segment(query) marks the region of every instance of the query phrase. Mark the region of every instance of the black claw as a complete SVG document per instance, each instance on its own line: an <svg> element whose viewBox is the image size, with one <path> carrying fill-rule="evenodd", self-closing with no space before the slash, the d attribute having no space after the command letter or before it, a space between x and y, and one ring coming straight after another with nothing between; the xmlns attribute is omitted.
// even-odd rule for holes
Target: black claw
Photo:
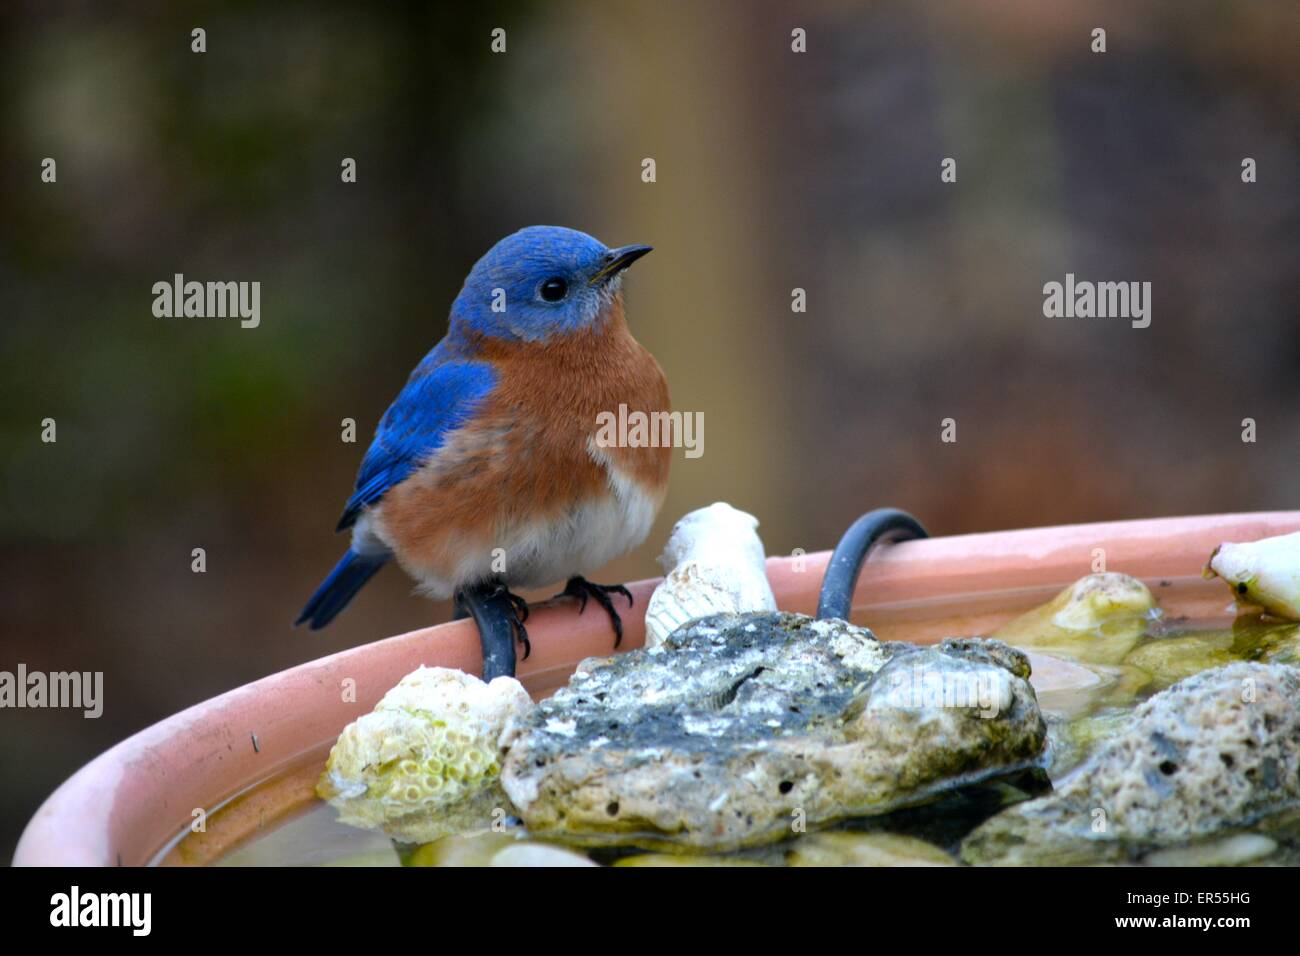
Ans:
<svg viewBox="0 0 1300 956"><path fill-rule="evenodd" d="M591 582L580 576L575 576L569 579L563 592L556 596L567 596L576 597L579 601L579 613L584 612L589 598L593 598L605 610L611 621L615 635L615 649L620 646L623 635L621 619L608 595L613 592L627 597L631 608L635 603L630 591L624 585L602 585Z"/></svg>
<svg viewBox="0 0 1300 956"><path fill-rule="evenodd" d="M634 599L632 593L623 585L618 585L606 586L605 590L609 593L618 593L627 598L630 608L634 607Z"/></svg>
<svg viewBox="0 0 1300 956"><path fill-rule="evenodd" d="M508 590L505 585L500 585L500 594L508 601L513 611L511 623L516 639L524 648L523 660L527 660L531 653L531 644L529 640L525 624L529 616L529 606L526 600Z"/></svg>
<svg viewBox="0 0 1300 956"><path fill-rule="evenodd" d="M531 653L531 644L524 623L528 612L525 609L523 617L516 617L513 622L513 627L516 639L524 648L523 660L527 660Z"/></svg>
<svg viewBox="0 0 1300 956"><path fill-rule="evenodd" d="M509 591L505 584L497 585L497 590L493 594L503 596L512 604L519 624L521 625L527 621L530 609L527 601L520 596Z"/></svg>
<svg viewBox="0 0 1300 956"><path fill-rule="evenodd" d="M564 590L555 597L568 596L577 598L579 602L579 614L583 613L587 604L588 598L587 582L582 577L573 577L567 582Z"/></svg>

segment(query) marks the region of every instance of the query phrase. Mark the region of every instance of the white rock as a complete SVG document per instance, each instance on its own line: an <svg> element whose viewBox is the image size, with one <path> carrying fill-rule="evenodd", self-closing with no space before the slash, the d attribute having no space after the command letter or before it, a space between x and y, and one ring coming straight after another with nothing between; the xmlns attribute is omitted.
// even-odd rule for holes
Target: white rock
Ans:
<svg viewBox="0 0 1300 956"><path fill-rule="evenodd" d="M495 854L488 865L492 867L587 867L598 866L592 860L575 852L557 847L528 843L523 843L501 850Z"/></svg>
<svg viewBox="0 0 1300 956"><path fill-rule="evenodd" d="M1276 842L1266 836L1255 834L1239 834L1202 844L1159 850L1148 855L1142 862L1149 866L1238 866L1270 856L1277 848Z"/></svg>
<svg viewBox="0 0 1300 956"><path fill-rule="evenodd" d="M1211 556L1206 577L1221 576L1231 585L1240 602L1259 605L1272 614L1294 620L1300 620L1300 532L1244 543L1222 543Z"/></svg>
<svg viewBox="0 0 1300 956"><path fill-rule="evenodd" d="M887 832L856 833L846 832L822 832L799 838L788 853L788 864L797 867L817 866L892 867L898 866L921 867L958 865L954 859L938 847L913 837Z"/></svg>
<svg viewBox="0 0 1300 956"><path fill-rule="evenodd" d="M675 525L660 561L667 575L649 600L646 616L646 648L657 648L671 632L688 621L714 613L776 610L776 602L765 572L765 551L756 530L758 519L721 501L688 514Z"/></svg>

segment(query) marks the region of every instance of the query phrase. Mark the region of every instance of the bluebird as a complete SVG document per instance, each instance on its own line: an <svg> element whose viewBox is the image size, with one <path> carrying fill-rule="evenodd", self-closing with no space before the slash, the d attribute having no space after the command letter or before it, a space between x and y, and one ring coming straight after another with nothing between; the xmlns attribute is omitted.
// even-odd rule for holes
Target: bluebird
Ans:
<svg viewBox="0 0 1300 956"><path fill-rule="evenodd" d="M509 603L512 633L527 648L526 605L512 592L567 580L563 594L597 601L611 617L616 647L623 631L609 594L632 595L621 585L595 585L584 576L638 545L647 535L665 496L670 462L669 447L614 447L596 441L598 415L623 406L650 415L670 409L667 382L657 360L630 334L621 289L624 270L651 250L643 244L609 248L593 237L568 228L533 225L501 240L473 266L451 308L448 334L422 359L380 421L336 530L351 532L351 545L307 603L295 624L308 622L313 630L326 626L383 566L394 559L418 584L417 590L434 599L454 599L462 616L488 600Z"/></svg>

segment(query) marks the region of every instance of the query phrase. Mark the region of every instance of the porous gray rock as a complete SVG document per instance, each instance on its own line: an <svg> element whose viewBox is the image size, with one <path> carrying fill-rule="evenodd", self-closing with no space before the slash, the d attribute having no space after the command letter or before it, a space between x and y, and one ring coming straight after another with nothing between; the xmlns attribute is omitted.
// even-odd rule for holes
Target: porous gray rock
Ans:
<svg viewBox="0 0 1300 956"><path fill-rule="evenodd" d="M583 844L630 844L716 851L774 841L789 836L794 822L811 828L839 819L887 812L956 786L1023 769L1040 760L1046 733L1023 654L997 641L950 640L931 647L879 642L870 631L837 620L817 621L797 614L759 613L708 616L677 629L659 648L582 662L566 687L506 730L502 785L531 833Z"/></svg>
<svg viewBox="0 0 1300 956"><path fill-rule="evenodd" d="M962 859L975 864L1058 865L1137 860L1151 850L1215 838L1232 829L1253 826L1300 805L1300 670L1284 665L1238 662L1194 675L1152 697L1137 708L1129 721L1054 793L1010 807L974 830L962 844Z"/></svg>

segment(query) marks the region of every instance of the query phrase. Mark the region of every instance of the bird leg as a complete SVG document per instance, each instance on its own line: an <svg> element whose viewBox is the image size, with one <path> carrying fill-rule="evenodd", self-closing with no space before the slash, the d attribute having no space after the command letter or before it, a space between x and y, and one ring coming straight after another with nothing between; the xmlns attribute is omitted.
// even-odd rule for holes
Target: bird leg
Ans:
<svg viewBox="0 0 1300 956"><path fill-rule="evenodd" d="M555 597L567 596L576 597L580 602L579 613L584 612L589 597L594 599L603 608L610 618L615 634L615 649L620 645L623 634L621 619L608 594L616 593L626 597L631 608L634 602L631 592L623 585L604 585L593 583L578 575L569 579L564 590Z"/></svg>
<svg viewBox="0 0 1300 956"><path fill-rule="evenodd" d="M524 646L524 660L530 655L531 647L524 623L528 616L529 609L526 601L509 591L505 585L494 582L486 582L456 590L454 597L455 619L472 617L479 631L483 660L483 680L487 682L498 676L514 676L516 664L515 640Z"/></svg>

